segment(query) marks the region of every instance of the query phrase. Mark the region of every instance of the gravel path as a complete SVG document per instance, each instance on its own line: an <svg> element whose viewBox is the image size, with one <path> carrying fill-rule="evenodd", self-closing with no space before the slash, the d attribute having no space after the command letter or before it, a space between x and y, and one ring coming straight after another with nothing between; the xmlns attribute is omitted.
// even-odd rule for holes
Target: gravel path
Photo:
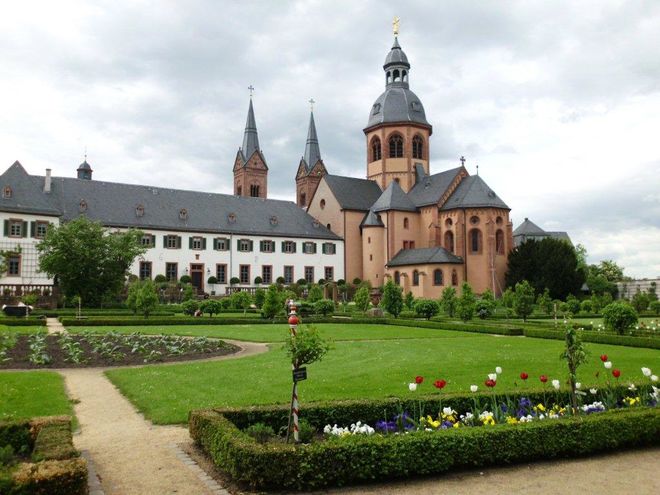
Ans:
<svg viewBox="0 0 660 495"><path fill-rule="evenodd" d="M84 369L68 369L58 371L63 375L70 398L76 402L74 407L81 431L73 437L77 448L87 452L93 463L106 495L134 495L157 494L199 495L222 493L213 489L207 478L190 468L178 454L177 445L190 441L187 428L179 426L154 426L137 412L132 405L106 378L101 367ZM268 345L227 341L241 347L241 351L233 355L214 358L219 360L239 358L267 351Z"/></svg>
<svg viewBox="0 0 660 495"><path fill-rule="evenodd" d="M56 334L60 333L63 334L67 333L65 328L57 318L47 318L46 321L48 334Z"/></svg>

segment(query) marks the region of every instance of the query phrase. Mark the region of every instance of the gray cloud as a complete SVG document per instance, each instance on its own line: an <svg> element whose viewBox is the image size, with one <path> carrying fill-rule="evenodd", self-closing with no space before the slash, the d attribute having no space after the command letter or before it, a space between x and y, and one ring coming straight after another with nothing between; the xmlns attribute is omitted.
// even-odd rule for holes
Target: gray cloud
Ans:
<svg viewBox="0 0 660 495"><path fill-rule="evenodd" d="M652 130L660 126L660 67L656 47L660 45L660 4L652 1L522 2L409 1L404 4L371 1L217 2L199 0L188 2L45 2L38 8L17 3L4 9L0 25L0 103L0 157L7 166L18 158L35 174L50 166L58 174L72 176L86 146L97 178L231 193L231 166L242 136L248 102L247 85L256 85L255 108L261 144L270 166L269 189L278 197L293 198L293 177L304 148L310 96L317 101L315 115L325 164L332 173L362 176L365 168L365 142L362 130L372 103L384 88L382 63L391 43L390 21L395 14L402 18L401 42L412 64L411 87L423 101L434 130L431 146L433 172L457 165L460 155L466 155L472 173L477 163L484 178L512 208L516 222L526 216L584 238L591 253L629 260L636 256L611 248L611 232L644 232L627 240L641 262L628 263L635 275L660 275L657 175L660 170L660 156Z"/></svg>

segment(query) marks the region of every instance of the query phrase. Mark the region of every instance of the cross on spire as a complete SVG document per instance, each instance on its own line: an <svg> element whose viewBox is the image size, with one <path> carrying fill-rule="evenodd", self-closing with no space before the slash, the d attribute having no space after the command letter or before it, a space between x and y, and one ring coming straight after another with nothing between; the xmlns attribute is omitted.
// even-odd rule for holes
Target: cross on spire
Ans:
<svg viewBox="0 0 660 495"><path fill-rule="evenodd" d="M310 108L312 112L314 109L315 100L313 98L309 98L311 99L307 101L310 103Z"/></svg>
<svg viewBox="0 0 660 495"><path fill-rule="evenodd" d="M399 26L400 20L398 16L395 16L392 22L393 29L393 33L395 37L399 35Z"/></svg>
<svg viewBox="0 0 660 495"><path fill-rule="evenodd" d="M252 98L255 88L254 89L253 85L252 85L248 86L248 87L250 94L250 98Z"/></svg>
<svg viewBox="0 0 660 495"><path fill-rule="evenodd" d="M84 151L84 161L86 161L87 157L87 147L85 144Z"/></svg>
<svg viewBox="0 0 660 495"><path fill-rule="evenodd" d="M465 160L464 156L461 156L459 160L461 161L462 166L464 166L466 159Z"/></svg>

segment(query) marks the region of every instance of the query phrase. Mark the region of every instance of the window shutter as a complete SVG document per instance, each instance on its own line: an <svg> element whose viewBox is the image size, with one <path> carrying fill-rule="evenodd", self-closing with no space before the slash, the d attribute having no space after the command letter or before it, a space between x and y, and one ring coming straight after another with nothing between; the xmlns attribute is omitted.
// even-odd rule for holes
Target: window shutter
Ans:
<svg viewBox="0 0 660 495"><path fill-rule="evenodd" d="M259 246L260 246L259 248L260 252L264 252L264 242L266 242L262 240L261 242L260 240Z"/></svg>
<svg viewBox="0 0 660 495"><path fill-rule="evenodd" d="M202 249L206 250L207 244L207 239L205 238L203 238L202 243Z"/></svg>
<svg viewBox="0 0 660 495"><path fill-rule="evenodd" d="M156 235L152 234L151 237L151 245L150 247L154 248L156 244Z"/></svg>
<svg viewBox="0 0 660 495"><path fill-rule="evenodd" d="M163 247L166 248L167 248L167 240L168 236L166 235L164 235L163 238Z"/></svg>
<svg viewBox="0 0 660 495"><path fill-rule="evenodd" d="M192 249L193 241L193 240L192 236L189 236L189 249Z"/></svg>
<svg viewBox="0 0 660 495"><path fill-rule="evenodd" d="M213 249L216 250L218 249L218 240L219 239L215 238L213 240Z"/></svg>
<svg viewBox="0 0 660 495"><path fill-rule="evenodd" d="M293 247L293 251L291 252L296 253L297 245L297 244L294 240L292 243Z"/></svg>
<svg viewBox="0 0 660 495"><path fill-rule="evenodd" d="M9 236L9 220L4 220L4 236L7 237Z"/></svg>
<svg viewBox="0 0 660 495"><path fill-rule="evenodd" d="M249 249L251 253L253 250L253 242L251 239L249 242Z"/></svg>
<svg viewBox="0 0 660 495"><path fill-rule="evenodd" d="M36 222L32 221L31 223L30 221L30 237L34 238L36 234Z"/></svg>
<svg viewBox="0 0 660 495"><path fill-rule="evenodd" d="M21 233L22 237L27 237L28 235L28 223L27 221L23 221L22 224L22 231Z"/></svg>
<svg viewBox="0 0 660 495"><path fill-rule="evenodd" d="M182 238L181 236L177 236L177 240L176 245L178 249L180 249L182 245Z"/></svg>
<svg viewBox="0 0 660 495"><path fill-rule="evenodd" d="M316 254L317 252L317 244L315 241L313 244L312 242L313 248L313 254Z"/></svg>

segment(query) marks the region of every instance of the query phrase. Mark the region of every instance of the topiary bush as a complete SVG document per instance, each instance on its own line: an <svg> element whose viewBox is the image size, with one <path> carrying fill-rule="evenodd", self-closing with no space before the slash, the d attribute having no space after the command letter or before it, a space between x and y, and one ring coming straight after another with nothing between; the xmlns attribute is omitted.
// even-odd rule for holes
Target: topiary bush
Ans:
<svg viewBox="0 0 660 495"><path fill-rule="evenodd" d="M195 312L199 309L199 305L197 301L191 300L187 300L181 304L181 306L183 313L190 316L194 316Z"/></svg>
<svg viewBox="0 0 660 495"><path fill-rule="evenodd" d="M638 315L634 308L629 304L625 302L614 302L605 307L602 312L605 326L621 334L626 330L630 328L638 322Z"/></svg>
<svg viewBox="0 0 660 495"><path fill-rule="evenodd" d="M417 299L414 304L414 308L416 313L424 317L428 320L432 317L439 313L439 305L436 301L428 299Z"/></svg>
<svg viewBox="0 0 660 495"><path fill-rule="evenodd" d="M215 314L219 314L222 309L221 303L217 300L211 299L207 299L201 303L199 308L203 313L207 313L211 318Z"/></svg>
<svg viewBox="0 0 660 495"><path fill-rule="evenodd" d="M335 307L334 302L329 299L321 299L314 304L315 313L320 314L326 316L334 311Z"/></svg>
<svg viewBox="0 0 660 495"><path fill-rule="evenodd" d="M192 282L192 278L188 275L182 275L179 280L181 284L189 284Z"/></svg>

